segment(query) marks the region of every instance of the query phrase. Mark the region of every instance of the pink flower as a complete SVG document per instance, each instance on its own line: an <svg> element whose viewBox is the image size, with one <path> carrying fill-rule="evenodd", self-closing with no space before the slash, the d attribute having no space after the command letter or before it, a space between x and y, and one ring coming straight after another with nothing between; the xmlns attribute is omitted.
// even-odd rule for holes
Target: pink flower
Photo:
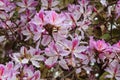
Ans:
<svg viewBox="0 0 120 80"><path fill-rule="evenodd" d="M103 59L103 63L105 59L113 60L111 59L115 58L115 54L116 55L114 50L112 46L109 45L107 48L108 49L105 49L100 55L99 53L99 57L102 61Z"/></svg>
<svg viewBox="0 0 120 80"><path fill-rule="evenodd" d="M26 41L31 38L33 34L27 29L25 31L24 29L21 33L26 36L27 36L25 40Z"/></svg>
<svg viewBox="0 0 120 80"><path fill-rule="evenodd" d="M31 56L30 61L32 64L34 66L39 68L40 66L40 61L44 61L45 59L43 55L40 54L44 51L42 51L38 48L39 49L30 47L29 51L30 55Z"/></svg>
<svg viewBox="0 0 120 80"><path fill-rule="evenodd" d="M35 15L35 17L28 23L32 23L38 26L43 26L45 23L45 18L44 20L45 16L45 12L41 10L42 11L38 11L40 12Z"/></svg>
<svg viewBox="0 0 120 80"><path fill-rule="evenodd" d="M77 25L78 27L78 19L79 21L80 17L82 14L80 11L80 6L78 5L69 5L68 8L69 13L67 13L67 16L70 22L72 22L72 26L70 27L75 28Z"/></svg>
<svg viewBox="0 0 120 80"><path fill-rule="evenodd" d="M68 11L72 13L73 11L73 13L78 12L79 12L80 7L78 6L80 5L76 5L72 4L73 5L69 4L68 7Z"/></svg>
<svg viewBox="0 0 120 80"><path fill-rule="evenodd" d="M26 47L21 47L20 53L13 53L12 59L17 63L24 64L28 64L29 60L32 64L33 65L36 67L40 67L40 65L39 61L43 61L44 60L44 56L40 55L41 52L40 49L35 49L31 47L30 48L28 51Z"/></svg>
<svg viewBox="0 0 120 80"><path fill-rule="evenodd" d="M67 51L69 54L70 58L67 59L69 65L72 65L74 68L76 66L76 62L77 62L76 58L78 58L82 60L84 60L88 57L83 53L86 51L87 47L85 46L80 46L80 38L79 40L77 36L76 38L73 38L72 41L68 40L64 40L58 43L61 45L62 45L63 49Z"/></svg>
<svg viewBox="0 0 120 80"><path fill-rule="evenodd" d="M35 6L37 6L38 2L34 0L22 0L22 2L17 2L17 4L20 8L21 7L19 11L19 13L21 13L27 10L34 11L35 10Z"/></svg>
<svg viewBox="0 0 120 80"><path fill-rule="evenodd" d="M65 69L69 69L67 65L66 61L63 57L68 55L69 53L63 49L63 47L58 44L56 44L53 42L51 42L48 47L48 48L45 49L45 53L48 57L48 59L46 59L45 64L50 68L54 66L54 65L58 63L59 65ZM61 60L58 60L59 59Z"/></svg>
<svg viewBox="0 0 120 80"><path fill-rule="evenodd" d="M32 65L30 66L26 66L26 64L23 68L23 72L22 75L23 73L22 80L40 80L40 76L41 74L39 70L35 71L34 67Z"/></svg>
<svg viewBox="0 0 120 80"><path fill-rule="evenodd" d="M14 65L13 62L10 62L5 65L0 64L0 80L11 80L9 79L15 80L19 78L17 78L17 74L19 74L19 72L17 71L19 67L18 65Z"/></svg>
<svg viewBox="0 0 120 80"><path fill-rule="evenodd" d="M120 15L120 0L119 0L116 5L115 9L117 17L116 15L116 19L118 19Z"/></svg>
<svg viewBox="0 0 120 80"><path fill-rule="evenodd" d="M107 50L108 45L104 40L100 40L96 41L92 38L94 37L91 37L89 42L90 46L90 48L95 50L99 52L101 52L105 50L106 48Z"/></svg>
<svg viewBox="0 0 120 80"><path fill-rule="evenodd" d="M117 52L119 53L120 51L120 41L118 42L117 43L113 45L113 49Z"/></svg>
<svg viewBox="0 0 120 80"><path fill-rule="evenodd" d="M77 22L80 16L76 16L78 15L74 16L74 14L70 13L66 14L68 15L69 21L71 25L72 28L75 28L77 26Z"/></svg>
<svg viewBox="0 0 120 80"><path fill-rule="evenodd" d="M80 31L83 39L84 39L84 31L82 31L88 29L88 28L91 23L90 18L89 18L92 13L92 5L91 7L88 3L90 2L87 0L78 0L79 5L69 5L68 8L69 13L68 11L67 16L69 20L68 20L71 25L71 27L73 30L76 26L77 30L79 30Z"/></svg>
<svg viewBox="0 0 120 80"><path fill-rule="evenodd" d="M98 40L97 42L96 40L95 49L99 52L100 52L106 49L108 46L105 42L104 40Z"/></svg>
<svg viewBox="0 0 120 80"><path fill-rule="evenodd" d="M34 41L36 41L40 39L42 34L45 30L43 27L45 24L45 12L41 10L40 12L39 10L39 14L38 12L34 17L29 23L30 26L28 26L28 30L33 33L34 37L33 38Z"/></svg>
<svg viewBox="0 0 120 80"><path fill-rule="evenodd" d="M3 1L0 1L0 9L3 9L4 4L5 5Z"/></svg>
<svg viewBox="0 0 120 80"><path fill-rule="evenodd" d="M8 0L0 0L0 10L6 10L4 11L8 12L12 11L15 7L14 3L13 3Z"/></svg>
<svg viewBox="0 0 120 80"><path fill-rule="evenodd" d="M94 65L94 64L96 61L94 51L89 48L86 50L86 54L88 58L86 58L86 60L82 63L86 64L90 63L90 64Z"/></svg>
<svg viewBox="0 0 120 80"><path fill-rule="evenodd" d="M21 48L19 53L13 53L13 54L12 58L15 62L24 64L28 63L29 59L30 58L29 53L27 49L28 48L22 47Z"/></svg>
<svg viewBox="0 0 120 80"><path fill-rule="evenodd" d="M96 42L93 38L93 36L91 36L89 41L89 45L90 49L94 49L95 48L94 44L96 44Z"/></svg>
<svg viewBox="0 0 120 80"><path fill-rule="evenodd" d="M46 17L45 18L46 22L44 23L49 24L56 26L56 27L61 26L59 27L66 26L68 25L66 24L61 24L64 23L65 19L66 19L65 15L61 13L62 14L59 14L54 11L46 11L45 14L46 12Z"/></svg>
<svg viewBox="0 0 120 80"><path fill-rule="evenodd" d="M46 31L49 35L52 35L56 42L57 41L63 39L65 39L66 38L70 27L68 22L66 22L66 16L65 15L61 13L62 14L59 14L54 11L50 11L46 12L47 16L46 14L45 21L45 26L44 27Z"/></svg>
<svg viewBox="0 0 120 80"><path fill-rule="evenodd" d="M120 80L120 65L118 61L116 60L112 61L109 65L105 70L105 71L109 73L106 77L106 78L110 78L114 79L115 77L116 80Z"/></svg>
<svg viewBox="0 0 120 80"><path fill-rule="evenodd" d="M14 23L10 20L12 18L15 11L11 11L10 13L2 12L1 10L0 14L0 18L4 20L1 21L0 19L0 26L1 28L8 29L10 27L16 27Z"/></svg>
<svg viewBox="0 0 120 80"><path fill-rule="evenodd" d="M29 21L32 19L32 18L35 15L36 12L32 12L30 10L26 10L26 12L22 14L20 14L20 22L25 25L26 24L27 25ZM27 24L26 23L27 23Z"/></svg>

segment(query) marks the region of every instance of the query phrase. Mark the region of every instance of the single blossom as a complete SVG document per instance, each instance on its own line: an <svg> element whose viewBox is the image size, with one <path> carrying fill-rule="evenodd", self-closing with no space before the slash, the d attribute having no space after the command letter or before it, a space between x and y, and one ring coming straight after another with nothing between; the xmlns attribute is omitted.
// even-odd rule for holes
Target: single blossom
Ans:
<svg viewBox="0 0 120 80"><path fill-rule="evenodd" d="M36 70L34 68L31 64L30 66L25 65L23 68L23 73L21 74L22 76L22 78L20 79L25 80L40 80L40 76L41 74L39 70L34 71Z"/></svg>
<svg viewBox="0 0 120 80"><path fill-rule="evenodd" d="M106 78L110 78L118 80L120 79L120 65L118 61L117 60L113 60L105 70L105 71L109 73L106 77Z"/></svg>
<svg viewBox="0 0 120 80"><path fill-rule="evenodd" d="M22 2L17 2L16 4L20 7L21 7L19 11L19 13L21 13L27 10L33 11L37 8L34 7L37 6L38 2L34 0L22 0Z"/></svg>
<svg viewBox="0 0 120 80"><path fill-rule="evenodd" d="M34 39L33 37L34 41L36 41L42 39L41 43L43 46L47 46L50 42L51 41L55 40L56 41L60 41L58 40L65 39L67 36L68 32L70 28L70 27L67 21L67 17L62 13L58 14L57 12L53 11L45 11L41 10L40 12L36 14L34 18L30 21L30 25L29 29L34 35Z"/></svg>
<svg viewBox="0 0 120 80"><path fill-rule="evenodd" d="M56 44L53 42L51 42L48 47L48 48L45 49L45 53L48 57L49 58L45 60L45 64L50 68L56 65L57 64L59 64L62 68L67 69L69 69L67 65L67 63L65 59L63 57L67 56L69 53L63 49L63 47L58 44Z"/></svg>
<svg viewBox="0 0 120 80"><path fill-rule="evenodd" d="M12 59L16 62L19 63L23 63L24 64L28 63L29 59L30 58L29 53L27 49L28 48L22 47L21 46L20 52L16 53L13 53Z"/></svg>
<svg viewBox="0 0 120 80"><path fill-rule="evenodd" d="M45 23L45 12L42 10L40 10L39 13L37 13L34 17L29 23L31 24L31 23L36 25L39 26L43 26Z"/></svg>
<svg viewBox="0 0 120 80"><path fill-rule="evenodd" d="M111 61L114 57L115 58L116 53L112 46L109 45L107 48L108 49L105 49L100 55L99 53L99 57L102 61L103 59L103 63L105 59L107 59Z"/></svg>
<svg viewBox="0 0 120 80"><path fill-rule="evenodd" d="M96 51L101 53L103 51L106 49L107 49L108 45L109 47L108 43L107 43L103 40L99 40L95 41L92 36L91 38L90 36L90 38L89 45L90 43L89 47L92 49L96 50Z"/></svg>
<svg viewBox="0 0 120 80"><path fill-rule="evenodd" d="M36 67L40 67L40 62L38 61L43 61L45 59L44 56L40 55L41 51L40 49L35 49L31 47L30 47L29 51L26 47L21 47L20 53L13 53L12 59L17 63L24 64L28 64L29 62L29 60L32 64L33 65Z"/></svg>
<svg viewBox="0 0 120 80"><path fill-rule="evenodd" d="M4 11L9 12L13 10L14 8L15 10L15 4L10 1L11 0L0 0L0 10L6 10Z"/></svg>
<svg viewBox="0 0 120 80"><path fill-rule="evenodd" d="M70 58L67 59L69 65L73 65L71 66L75 67L77 62L76 59L78 58L82 60L84 60L88 57L83 53L86 51L87 47L85 46L80 46L80 39L78 38L73 38L71 42L71 40L64 40L58 43L63 46L64 50L68 52L70 57Z"/></svg>
<svg viewBox="0 0 120 80"><path fill-rule="evenodd" d="M14 65L13 62L10 62L5 65L1 64L0 65L0 80L10 80L10 79L14 80L18 79L17 75L20 73L18 71L19 65Z"/></svg>
<svg viewBox="0 0 120 80"><path fill-rule="evenodd" d="M116 15L116 19L118 19L120 15L120 0L118 0L118 1L115 7L115 11L117 16Z"/></svg>

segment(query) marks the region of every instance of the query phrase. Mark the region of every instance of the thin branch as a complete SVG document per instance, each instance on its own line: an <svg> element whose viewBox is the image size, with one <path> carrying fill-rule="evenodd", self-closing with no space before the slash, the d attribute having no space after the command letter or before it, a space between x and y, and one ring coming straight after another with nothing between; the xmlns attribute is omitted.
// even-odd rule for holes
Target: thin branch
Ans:
<svg viewBox="0 0 120 80"><path fill-rule="evenodd" d="M65 79L66 78L75 72L75 69L73 70L68 74L62 77L61 80Z"/></svg>

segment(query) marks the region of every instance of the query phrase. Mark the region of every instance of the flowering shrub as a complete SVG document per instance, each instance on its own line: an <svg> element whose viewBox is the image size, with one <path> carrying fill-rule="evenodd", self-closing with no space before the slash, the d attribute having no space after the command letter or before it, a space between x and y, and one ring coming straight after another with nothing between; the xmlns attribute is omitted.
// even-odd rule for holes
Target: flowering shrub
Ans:
<svg viewBox="0 0 120 80"><path fill-rule="evenodd" d="M97 0L99 1L93 0L0 0L0 80L120 80L120 37L119 32L120 28L120 0Z"/></svg>

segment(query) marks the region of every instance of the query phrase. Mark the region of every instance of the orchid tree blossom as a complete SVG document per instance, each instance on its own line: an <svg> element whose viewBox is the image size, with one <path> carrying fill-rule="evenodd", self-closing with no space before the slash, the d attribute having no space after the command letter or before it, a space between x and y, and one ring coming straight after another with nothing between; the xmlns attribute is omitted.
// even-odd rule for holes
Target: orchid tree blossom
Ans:
<svg viewBox="0 0 120 80"><path fill-rule="evenodd" d="M36 15L35 16L31 21L30 24L30 29L33 33L34 35L34 40L36 41L40 39L42 37L43 37L41 43L42 44L45 46L49 43L51 42L49 41L55 40L55 41L59 40L64 39L67 37L68 32L70 28L70 27L67 21L66 21L67 19L65 18L67 18L63 13L59 14L54 11L42 11L42 10Z"/></svg>
<svg viewBox="0 0 120 80"><path fill-rule="evenodd" d="M17 63L24 64L28 64L30 60L31 63L32 61L32 65L34 65L36 67L40 67L40 65L39 61L43 61L44 60L44 56L40 55L41 52L38 48L38 50L31 47L28 51L26 47L21 47L20 53L14 53L12 57L13 60Z"/></svg>
<svg viewBox="0 0 120 80"><path fill-rule="evenodd" d="M118 61L117 60L113 60L110 64L105 70L105 71L109 73L106 77L107 78L109 78L119 80L120 78L120 65Z"/></svg>
<svg viewBox="0 0 120 80"><path fill-rule="evenodd" d="M99 52L100 53L106 49L108 48L109 44L107 44L104 40L100 40L96 41L92 38L94 37L90 37L89 44L90 44L90 48L95 50Z"/></svg>
<svg viewBox="0 0 120 80"><path fill-rule="evenodd" d="M5 65L0 64L0 79L3 80L8 80L13 79L14 80L18 79L17 75L19 74L18 70L19 66L18 65L14 65L13 62L10 62Z"/></svg>
<svg viewBox="0 0 120 80"><path fill-rule="evenodd" d="M57 64L59 64L61 67L65 69L69 69L66 61L63 57L68 56L69 53L62 48L63 47L59 45L54 43L55 42L51 42L48 47L48 48L45 49L45 53L48 57L49 58L45 60L45 64L50 68L53 67Z"/></svg>
<svg viewBox="0 0 120 80"><path fill-rule="evenodd" d="M70 5L68 6L68 10L67 17L68 17L70 21L69 22L73 25L71 27L72 29L77 28L77 31L78 29L81 33L83 40L84 38L84 30L88 29L88 28L91 23L90 18L89 18L92 13L92 8L93 10L92 6L89 5L89 1L85 0L78 0L78 3L80 4L74 5Z"/></svg>
<svg viewBox="0 0 120 80"><path fill-rule="evenodd" d="M1 3L0 8L0 27L4 29L8 29L8 27L15 27L15 24L9 19L12 19L13 15L14 15L15 11L14 11L16 7L14 3L8 0L0 0L0 5Z"/></svg>
<svg viewBox="0 0 120 80"><path fill-rule="evenodd" d="M120 0L118 0L117 4L116 5L115 10L117 15L116 19L118 19L120 15Z"/></svg>
<svg viewBox="0 0 120 80"><path fill-rule="evenodd" d="M44 33L45 29L44 30L43 25L45 25L45 12L41 10L40 12L39 10L39 14L38 12L33 19L29 22L29 26L27 28L30 33L31 31L33 35L34 33L34 39L33 37L34 41L35 41L39 40L41 37L42 33Z"/></svg>
<svg viewBox="0 0 120 80"><path fill-rule="evenodd" d="M13 56L13 60L18 63L23 63L24 64L28 63L30 57L27 49L28 48L22 47L21 46L20 53L14 53Z"/></svg>
<svg viewBox="0 0 120 80"><path fill-rule="evenodd" d="M52 11L48 12L50 11L46 12L46 14L47 14L45 18L46 22L46 25L44 27L45 29L48 33L50 35L54 38L55 41L63 39L65 39L67 36L69 29L70 28L68 23L64 21L66 21L66 16L65 15L61 13L62 14L59 14L54 11ZM51 28L52 31L51 32L47 30Z"/></svg>
<svg viewBox="0 0 120 80"><path fill-rule="evenodd" d="M108 48L104 50L100 55L99 53L99 57L102 61L103 59L103 63L105 59L106 59L110 61L116 57L116 53L114 49L113 50L112 46L109 46Z"/></svg>
<svg viewBox="0 0 120 80"><path fill-rule="evenodd" d="M95 1L97 0L0 0L0 63L1 61L0 68L0 80L43 80L40 78L47 78L44 80L52 80L56 79L56 80L60 78L62 80L72 78L76 79L80 77L80 78L84 77L85 80L97 80L103 78L108 78L112 80L117 79L115 80L120 80L120 41L117 40L120 39L115 37L119 37L118 33L120 24L119 25L120 9L120 0L113 1L103 0ZM88 30L94 30L94 25L98 25L99 29L100 29L101 35L94 38L95 33ZM109 30L109 26L111 26L111 30ZM113 30L114 25L116 27Z"/></svg>
<svg viewBox="0 0 120 80"><path fill-rule="evenodd" d="M19 13L21 13L27 10L34 11L35 11L35 6L37 6L38 2L34 0L22 0L22 2L17 2L16 4L20 7L21 7L19 11Z"/></svg>
<svg viewBox="0 0 120 80"><path fill-rule="evenodd" d="M86 59L88 57L85 54L83 54L86 51L87 47L84 46L80 46L80 39L77 38L73 38L72 41L69 40L63 40L63 41L59 42L59 44L63 46L64 50L68 51L69 52L70 58L67 59L69 64L69 65L72 65L74 67L76 66L76 58L83 59L83 60ZM82 52L83 52L83 53Z"/></svg>
<svg viewBox="0 0 120 80"><path fill-rule="evenodd" d="M30 23L34 24L38 26L43 26L45 23L45 12L42 10L40 10L38 14L37 12L33 19L28 23Z"/></svg>
<svg viewBox="0 0 120 80"><path fill-rule="evenodd" d="M5 12L9 12L13 10L14 8L15 10L15 4L13 3L9 0L0 0L0 10L5 10Z"/></svg>
<svg viewBox="0 0 120 80"><path fill-rule="evenodd" d="M23 68L23 73L21 74L22 76L23 77L19 79L26 80L40 80L40 76L41 74L39 70L35 71L34 67L32 65L30 66L25 65Z"/></svg>
<svg viewBox="0 0 120 80"><path fill-rule="evenodd" d="M4 12L0 12L0 19L2 19L2 21L0 21L0 27L4 29L8 29L10 27L11 28L12 27L16 27L15 23L14 23L9 19L13 19L12 18L15 12L13 11L9 13Z"/></svg>

